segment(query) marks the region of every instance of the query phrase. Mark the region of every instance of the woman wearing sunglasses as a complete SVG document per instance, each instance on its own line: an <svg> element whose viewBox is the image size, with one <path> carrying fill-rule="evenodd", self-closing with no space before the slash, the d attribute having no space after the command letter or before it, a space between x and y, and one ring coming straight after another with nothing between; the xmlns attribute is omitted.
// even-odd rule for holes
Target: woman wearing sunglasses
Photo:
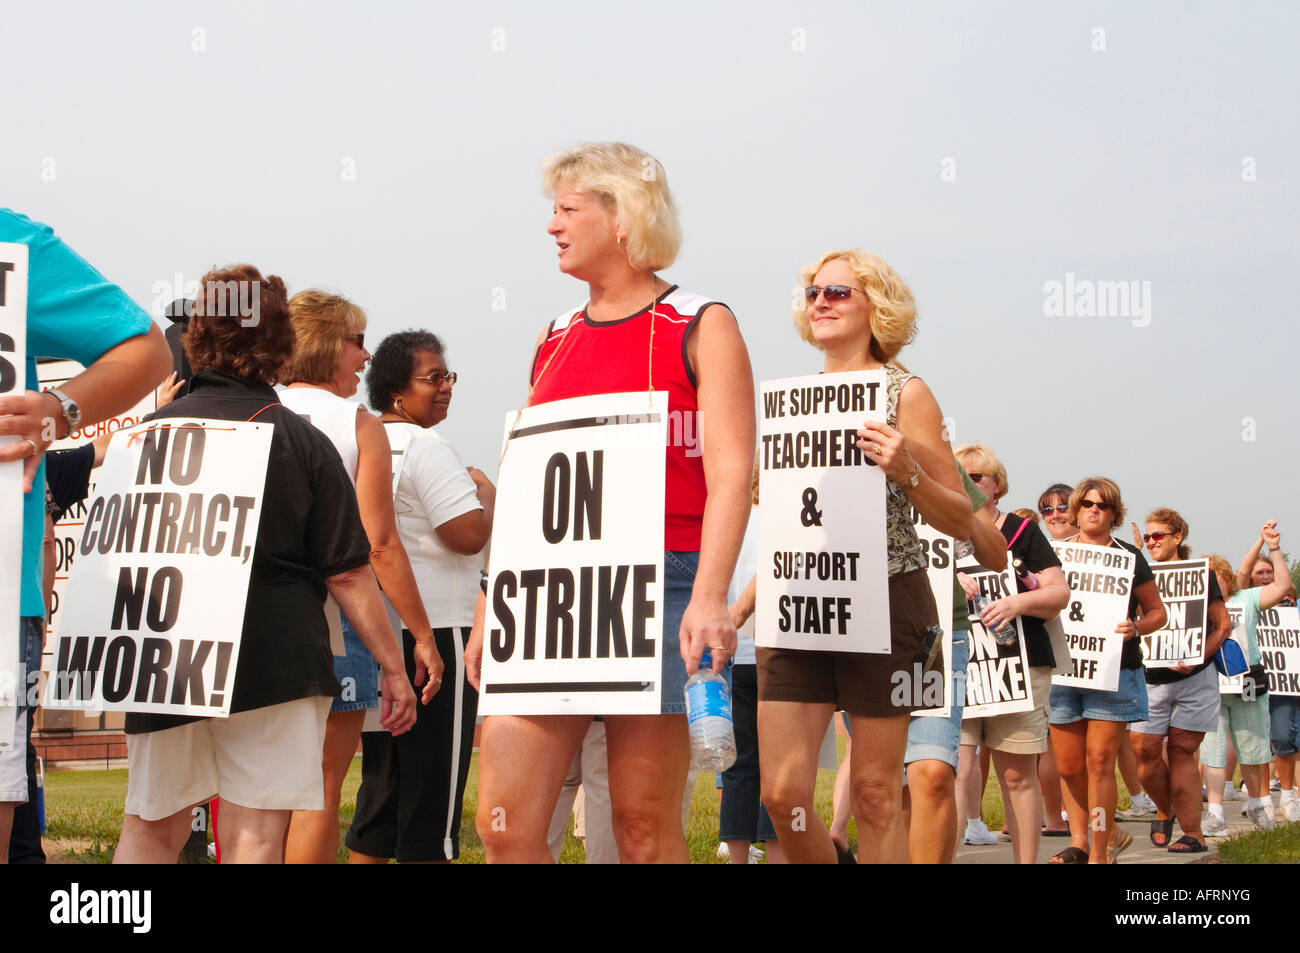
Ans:
<svg viewBox="0 0 1300 953"><path fill-rule="evenodd" d="M1053 858L1056 863L1113 863L1133 839L1113 822L1118 794L1115 776L1116 755L1128 723L1146 720L1147 699L1139 636L1163 628L1167 617L1151 569L1138 549L1111 536L1113 528L1122 522L1125 511L1118 485L1103 476L1082 480L1069 497L1069 518L1080 527L1078 535L1068 540L1088 545L1126 549L1135 555L1135 570L1126 617L1113 628L1124 640L1118 689L1114 692L1055 684L1051 691L1051 739L1059 770L1075 802L1086 810L1081 816L1070 810L1071 845ZM1103 827L1088 845L1088 832L1095 822Z"/></svg>
<svg viewBox="0 0 1300 953"><path fill-rule="evenodd" d="M973 511L944 433L941 410L929 388L895 361L900 351L916 334L916 308L911 291L891 266L876 256L857 250L828 252L803 273L806 305L795 312L795 322L804 340L823 351L826 373L884 368L887 378L886 422L866 422L858 432L857 447L874 458L887 477L886 499L891 645L889 655L759 648L759 732L762 794L789 862L836 863L836 849L813 804L818 748L835 709L847 711L853 728L851 787L859 833L859 859L864 862L905 862L909 856L900 803L911 706L895 706L890 699L894 673L911 671L927 631L939 623L926 572L927 561L914 531L911 513L914 506L935 528L960 540L972 537Z"/></svg>
<svg viewBox="0 0 1300 953"><path fill-rule="evenodd" d="M371 546L370 562L381 589L414 634L420 676L415 685L425 685L425 667L431 688L423 693L426 703L441 684L443 666L409 560L398 535L392 500L390 446L381 422L351 398L356 394L363 369L371 356L364 346L366 315L362 309L342 296L311 289L295 294L288 303L294 338L293 354L285 370L286 389L279 395L284 406L305 417L333 443L355 488L361 519ZM294 811L289 827L285 857L287 863L335 863L338 853L339 824L338 811L343 781L360 741L367 710L379 707L379 670L374 657L344 615L341 619L345 654L334 659L335 674L344 689L333 701L327 721L323 757L325 804L323 811Z"/></svg>
<svg viewBox="0 0 1300 953"><path fill-rule="evenodd" d="M682 426L678 435L698 434L698 439L674 439L667 448L661 714L605 716L609 782L615 839L623 862L686 862L689 857L682 829L681 804L691 759L683 693L688 672L696 672L704 649L711 649L713 670L719 671L736 648L736 628L725 600L751 507L751 472L755 442L754 392L748 354L734 316L726 306L706 297L685 292L656 275L674 262L682 236L662 165L644 151L622 143L588 144L549 159L544 166L545 187L555 204L547 231L556 242L560 270L586 284L588 302L559 316L538 337L530 378L529 405L586 395L654 390L668 393L669 417L699 422L697 427ZM490 862L551 863L546 834L565 776L591 721L590 716L492 716L482 728L477 825ZM482 631L477 621L466 663L476 688L482 654Z"/></svg>
<svg viewBox="0 0 1300 953"><path fill-rule="evenodd" d="M1202 663L1168 668L1146 668L1148 711L1146 720L1131 726L1131 738L1146 793L1156 802L1158 814L1149 827L1151 843L1175 853L1198 853L1207 850L1202 830L1199 791L1198 751L1205 734L1217 728L1220 705L1219 682L1212 658L1232 630L1224 599L1214 572L1208 574L1208 621L1205 627L1205 654ZM1189 526L1176 510L1162 508L1151 511L1146 520L1146 531L1141 538L1155 563L1190 559ZM1171 829L1176 816L1184 836L1173 842Z"/></svg>
<svg viewBox="0 0 1300 953"><path fill-rule="evenodd" d="M1078 533L1078 526L1074 524L1070 515L1069 498L1073 488L1063 483L1057 483L1048 487L1040 496L1038 503L1038 511L1042 517L1045 530L1052 540L1062 541Z"/></svg>

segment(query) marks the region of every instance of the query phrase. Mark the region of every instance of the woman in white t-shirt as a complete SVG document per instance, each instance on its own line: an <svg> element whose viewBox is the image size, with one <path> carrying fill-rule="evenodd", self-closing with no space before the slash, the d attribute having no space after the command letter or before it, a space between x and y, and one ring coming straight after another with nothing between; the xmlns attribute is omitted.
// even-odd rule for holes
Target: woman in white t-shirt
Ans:
<svg viewBox="0 0 1300 953"><path fill-rule="evenodd" d="M379 412L393 452L394 505L399 537L407 552L446 672L443 690L418 711L416 727L399 738L376 732L363 735L363 778L347 840L351 863L448 862L458 857L461 808L472 749L478 696L465 677L463 652L470 635L493 521L495 487L479 469L464 467L451 444L432 428L446 418L457 376L446 368L441 341L429 331L411 330L387 336L374 351L366 382L371 407ZM402 638L409 676L415 678L412 635L403 629Z"/></svg>

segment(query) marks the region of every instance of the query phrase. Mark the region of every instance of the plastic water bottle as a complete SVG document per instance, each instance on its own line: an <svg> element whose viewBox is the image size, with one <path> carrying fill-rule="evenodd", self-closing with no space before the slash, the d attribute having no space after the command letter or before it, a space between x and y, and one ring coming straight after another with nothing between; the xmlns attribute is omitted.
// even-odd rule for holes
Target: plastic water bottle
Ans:
<svg viewBox="0 0 1300 953"><path fill-rule="evenodd" d="M700 770L720 772L730 768L736 759L733 717L730 698L725 679L719 674L712 671L711 653L706 649L703 653L698 671L689 677L685 685L685 699L691 746L692 766Z"/></svg>
<svg viewBox="0 0 1300 953"><path fill-rule="evenodd" d="M999 628L993 628L989 625L984 626L993 634L995 642L1001 646L1007 646L1015 644L1018 632L1014 621L1007 621ZM987 596L981 593L974 599L974 606L979 619L983 624L983 613L986 607L994 601Z"/></svg>

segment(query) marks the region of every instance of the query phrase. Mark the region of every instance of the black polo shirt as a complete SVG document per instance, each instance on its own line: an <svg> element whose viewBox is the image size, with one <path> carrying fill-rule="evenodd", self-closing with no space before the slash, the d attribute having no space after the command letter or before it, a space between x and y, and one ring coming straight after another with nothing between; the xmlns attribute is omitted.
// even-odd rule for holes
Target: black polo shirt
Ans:
<svg viewBox="0 0 1300 953"><path fill-rule="evenodd" d="M273 387L208 369L194 376L190 393L150 415L147 420L184 417L260 422L274 425L257 538L252 564L231 707L232 714L312 696L333 696L339 692L323 607L326 591L324 578L368 564L371 549L361 522L354 489L336 449L322 433L280 403ZM196 720L190 717L128 713L125 731L130 734L161 730Z"/></svg>

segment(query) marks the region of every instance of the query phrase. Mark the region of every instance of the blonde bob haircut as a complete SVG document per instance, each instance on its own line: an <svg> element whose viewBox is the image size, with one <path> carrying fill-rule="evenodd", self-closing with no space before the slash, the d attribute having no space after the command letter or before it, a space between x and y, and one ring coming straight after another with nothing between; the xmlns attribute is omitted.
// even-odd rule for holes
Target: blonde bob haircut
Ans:
<svg viewBox="0 0 1300 953"><path fill-rule="evenodd" d="M1222 594L1225 600L1232 597L1240 589L1235 570L1225 558L1217 554L1208 554L1206 557L1210 570L1220 577L1221 589L1223 588L1222 583L1226 580L1228 588Z"/></svg>
<svg viewBox="0 0 1300 953"><path fill-rule="evenodd" d="M308 289L295 294L289 301L289 315L295 336L294 351L286 365L282 379L284 383L326 384L331 380L341 360L345 338L365 332L367 321L365 312L343 296L332 294L316 289Z"/></svg>
<svg viewBox="0 0 1300 953"><path fill-rule="evenodd" d="M1070 521L1075 525L1080 525L1078 517L1081 501L1088 492L1096 491L1103 501L1112 505L1112 529L1122 523L1127 512L1123 504L1119 487L1114 481L1104 477L1092 477L1082 480L1071 493L1068 501Z"/></svg>
<svg viewBox="0 0 1300 953"><path fill-rule="evenodd" d="M994 476L998 489L994 497L995 503L1005 496L1009 488L1006 468L995 454L986 446L978 443L962 444L953 450L953 454L968 474L973 471Z"/></svg>
<svg viewBox="0 0 1300 953"><path fill-rule="evenodd" d="M615 215L618 226L626 233L624 243L629 263L638 270L652 272L669 267L677 256L682 240L678 212L669 190L665 170L656 159L636 146L616 143L588 143L548 158L542 167L545 194L552 199L557 189L594 193Z"/></svg>
<svg viewBox="0 0 1300 953"><path fill-rule="evenodd" d="M826 252L817 262L800 272L801 288L809 286L818 272L831 260L842 259L848 264L871 303L870 327L871 335L869 346L872 357L882 363L892 362L899 352L916 337L917 312L912 291L892 267L878 256L856 249ZM793 315L795 325L804 341L820 349L820 345L812 333L808 315L810 306L806 304L795 308Z"/></svg>

